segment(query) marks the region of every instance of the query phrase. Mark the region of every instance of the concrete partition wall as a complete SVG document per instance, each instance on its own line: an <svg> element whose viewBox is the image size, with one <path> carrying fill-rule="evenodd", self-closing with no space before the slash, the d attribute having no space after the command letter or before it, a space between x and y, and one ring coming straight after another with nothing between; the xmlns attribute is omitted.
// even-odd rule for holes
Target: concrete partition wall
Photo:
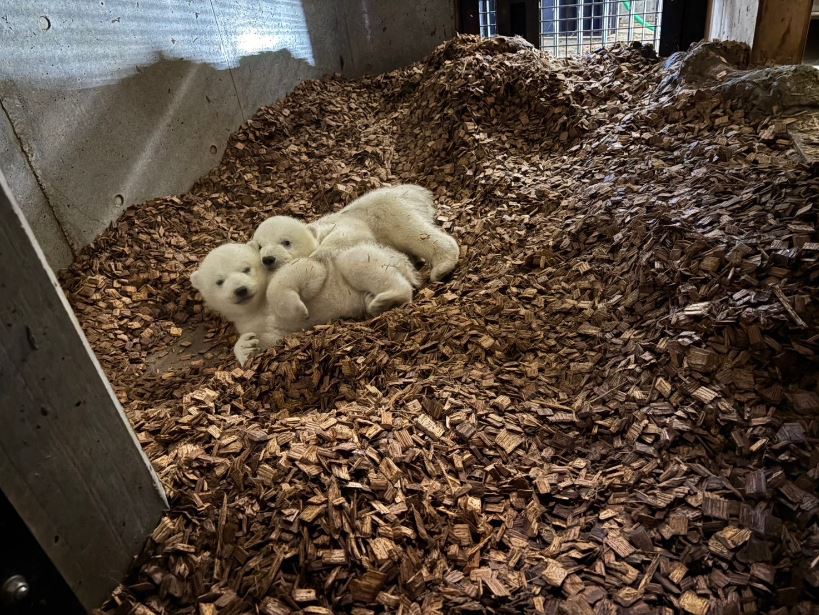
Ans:
<svg viewBox="0 0 819 615"><path fill-rule="evenodd" d="M375 74L413 63L429 53L437 44L454 36L457 5L456 0L344 0L343 5L347 65L344 72L350 75Z"/></svg>
<svg viewBox="0 0 819 615"><path fill-rule="evenodd" d="M161 195L183 192L221 159L228 136L261 106L282 97L302 81L338 71L350 77L393 69L419 59L455 32L455 8L453 0L71 0L44 0L38 3L0 0L0 165L53 269L63 268L128 206Z"/></svg>

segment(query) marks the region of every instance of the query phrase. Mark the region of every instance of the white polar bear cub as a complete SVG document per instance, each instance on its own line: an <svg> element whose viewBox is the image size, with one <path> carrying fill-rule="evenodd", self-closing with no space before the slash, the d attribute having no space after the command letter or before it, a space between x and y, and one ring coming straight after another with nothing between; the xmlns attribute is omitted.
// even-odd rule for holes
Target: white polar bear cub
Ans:
<svg viewBox="0 0 819 615"><path fill-rule="evenodd" d="M407 257L393 250L372 244L364 244L341 250L321 258L297 258L280 267L270 276L261 265L258 251L249 244L234 244L221 245L210 252L191 276L191 283L202 295L206 304L236 326L240 336L233 349L238 362L242 365L255 354L280 342L286 335L321 324L345 318L359 319L367 315L375 316L392 307L411 301L413 289L419 282L417 273Z"/></svg>
<svg viewBox="0 0 819 615"><path fill-rule="evenodd" d="M278 268L269 279L267 290L267 301L276 317L278 326L294 331L345 318L361 319L366 315L375 316L391 308L412 301L413 288L419 285L418 274L407 257L394 250L373 244L362 244L316 257L296 258Z"/></svg>
<svg viewBox="0 0 819 615"><path fill-rule="evenodd" d="M363 195L338 212L325 216L307 225L293 218L278 216L265 220L255 231L251 243L259 249L264 265L271 271L294 258L308 256L320 247L318 255L367 242L376 242L427 262L431 267L430 280L439 281L455 268L459 257L459 247L456 240L433 223L435 210L432 192L419 186L406 184L378 189Z"/></svg>
<svg viewBox="0 0 819 615"><path fill-rule="evenodd" d="M279 327L267 304L266 293L268 274L261 265L258 251L248 244L228 243L216 248L206 255L199 267L191 276L191 283L202 295L207 306L234 324L240 335L234 347L234 353L239 363L243 364L262 347L271 347L284 337L287 331Z"/></svg>

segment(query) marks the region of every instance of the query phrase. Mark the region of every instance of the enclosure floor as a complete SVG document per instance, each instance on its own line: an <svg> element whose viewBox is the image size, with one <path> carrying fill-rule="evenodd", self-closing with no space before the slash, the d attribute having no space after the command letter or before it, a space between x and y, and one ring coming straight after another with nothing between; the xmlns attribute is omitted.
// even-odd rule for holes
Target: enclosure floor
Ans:
<svg viewBox="0 0 819 615"><path fill-rule="evenodd" d="M186 194L131 207L62 277L63 286L167 492L171 507L130 574L105 608L110 613L259 614L301 613L696 613L805 612L817 598L817 425L816 232L817 180L798 162L782 120L749 121L742 105L679 89L659 97L655 91L666 70L644 50L619 48L578 60L554 61L512 42L464 37L443 45L422 63L384 76L351 82L334 79L301 84L288 98L260 111L231 140L222 164ZM306 332L240 370L230 354L235 332L204 310L187 277L208 250L227 240L246 240L260 220L274 213L316 218L380 184L417 182L435 191L440 223L462 244L462 260L449 281L423 286L412 303L368 321L337 323Z"/></svg>

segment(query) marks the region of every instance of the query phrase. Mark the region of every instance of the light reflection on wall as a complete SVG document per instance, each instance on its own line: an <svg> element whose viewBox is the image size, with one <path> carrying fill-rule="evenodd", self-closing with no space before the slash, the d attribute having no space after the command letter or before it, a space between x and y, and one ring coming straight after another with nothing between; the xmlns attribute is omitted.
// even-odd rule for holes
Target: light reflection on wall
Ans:
<svg viewBox="0 0 819 615"><path fill-rule="evenodd" d="M243 56L286 49L294 57L316 65L301 0L47 0L35 4L18 0L0 0L0 80L7 79L39 86L74 89L92 87L119 80L160 59L183 59L208 64L220 69L236 67Z"/></svg>

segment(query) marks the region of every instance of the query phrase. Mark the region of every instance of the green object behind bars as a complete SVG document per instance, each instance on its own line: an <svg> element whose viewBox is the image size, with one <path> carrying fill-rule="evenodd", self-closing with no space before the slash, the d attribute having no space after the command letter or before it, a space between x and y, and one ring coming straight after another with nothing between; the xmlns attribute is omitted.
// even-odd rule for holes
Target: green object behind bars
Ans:
<svg viewBox="0 0 819 615"><path fill-rule="evenodd" d="M652 32L655 32L656 28L655 26L648 23L639 15L635 14L633 17L636 22L641 25L645 28ZM632 8L630 2L627 0L621 0L621 2L624 6L627 11L631 12Z"/></svg>

